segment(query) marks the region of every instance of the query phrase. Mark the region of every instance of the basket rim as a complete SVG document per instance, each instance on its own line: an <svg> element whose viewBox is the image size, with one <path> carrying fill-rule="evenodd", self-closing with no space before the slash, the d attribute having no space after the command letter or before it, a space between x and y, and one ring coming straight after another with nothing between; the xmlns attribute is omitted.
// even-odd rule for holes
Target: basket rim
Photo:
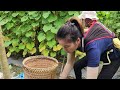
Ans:
<svg viewBox="0 0 120 90"><path fill-rule="evenodd" d="M23 65L23 67L30 69L37 69L43 71L45 71L46 69L46 71L57 67L58 65L58 60L52 57L40 55L36 55L38 56L30 56L24 59L22 63ZM28 67L26 64L25 66L25 62L31 59L35 59L36 58L47 58L52 60L55 61L56 64L50 67L46 68L38 68Z"/></svg>

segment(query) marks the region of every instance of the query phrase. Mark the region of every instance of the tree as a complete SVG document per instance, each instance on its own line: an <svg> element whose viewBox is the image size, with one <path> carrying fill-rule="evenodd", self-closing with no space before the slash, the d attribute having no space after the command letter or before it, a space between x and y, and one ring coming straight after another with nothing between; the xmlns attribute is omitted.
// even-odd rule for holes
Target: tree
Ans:
<svg viewBox="0 0 120 90"><path fill-rule="evenodd" d="M0 56L1 66L3 74L3 78L6 79L10 79L11 77L9 66L7 59L5 48L4 43L2 32L2 29L0 25Z"/></svg>

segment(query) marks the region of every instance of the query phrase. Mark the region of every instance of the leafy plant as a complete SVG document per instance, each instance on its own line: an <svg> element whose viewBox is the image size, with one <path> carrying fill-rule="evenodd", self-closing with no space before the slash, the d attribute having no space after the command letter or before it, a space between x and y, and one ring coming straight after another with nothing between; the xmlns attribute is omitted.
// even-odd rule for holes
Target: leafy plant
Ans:
<svg viewBox="0 0 120 90"><path fill-rule="evenodd" d="M4 38L6 50L7 50L7 56L9 57L12 55L18 55L18 54L24 57L27 56L31 55L35 55L42 54L46 56L56 57L56 59L58 55L61 56L65 56L66 54L63 49L59 46L55 39L55 36L59 28L65 23L67 19L73 16L78 16L80 13L80 11L0 11L0 25L2 25ZM120 11L97 11L98 16L100 21L101 22L105 25L112 31L116 33L119 38L120 36L120 22L119 24L120 18Z"/></svg>

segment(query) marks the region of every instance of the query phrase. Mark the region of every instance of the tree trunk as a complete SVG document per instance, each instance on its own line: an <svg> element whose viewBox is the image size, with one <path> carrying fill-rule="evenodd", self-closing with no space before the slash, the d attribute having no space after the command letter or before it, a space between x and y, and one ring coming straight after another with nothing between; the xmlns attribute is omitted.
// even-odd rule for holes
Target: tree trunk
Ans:
<svg viewBox="0 0 120 90"><path fill-rule="evenodd" d="M0 55L1 67L3 74L3 78L6 79L10 79L11 77L9 66L6 54L4 43L3 39L1 25L0 28Z"/></svg>

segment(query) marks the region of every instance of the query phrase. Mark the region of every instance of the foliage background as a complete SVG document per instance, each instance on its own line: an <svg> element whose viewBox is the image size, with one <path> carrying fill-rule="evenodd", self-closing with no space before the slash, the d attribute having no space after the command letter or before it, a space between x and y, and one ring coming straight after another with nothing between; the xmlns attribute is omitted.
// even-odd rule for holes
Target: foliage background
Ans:
<svg viewBox="0 0 120 90"><path fill-rule="evenodd" d="M18 57L26 57L32 55L41 55L54 57L59 59L61 57L65 56L66 54L62 48L58 44L55 39L55 37L56 33L62 24L69 18L73 16L77 16L82 12L78 11L0 11L0 25L2 26L4 39L5 43L6 51L7 53L7 57L13 56ZM120 11L97 11L98 17L99 17L99 21L103 23L106 26L112 31L116 33L116 34L120 39ZM80 54L81 54L82 57L82 53L77 53Z"/></svg>

